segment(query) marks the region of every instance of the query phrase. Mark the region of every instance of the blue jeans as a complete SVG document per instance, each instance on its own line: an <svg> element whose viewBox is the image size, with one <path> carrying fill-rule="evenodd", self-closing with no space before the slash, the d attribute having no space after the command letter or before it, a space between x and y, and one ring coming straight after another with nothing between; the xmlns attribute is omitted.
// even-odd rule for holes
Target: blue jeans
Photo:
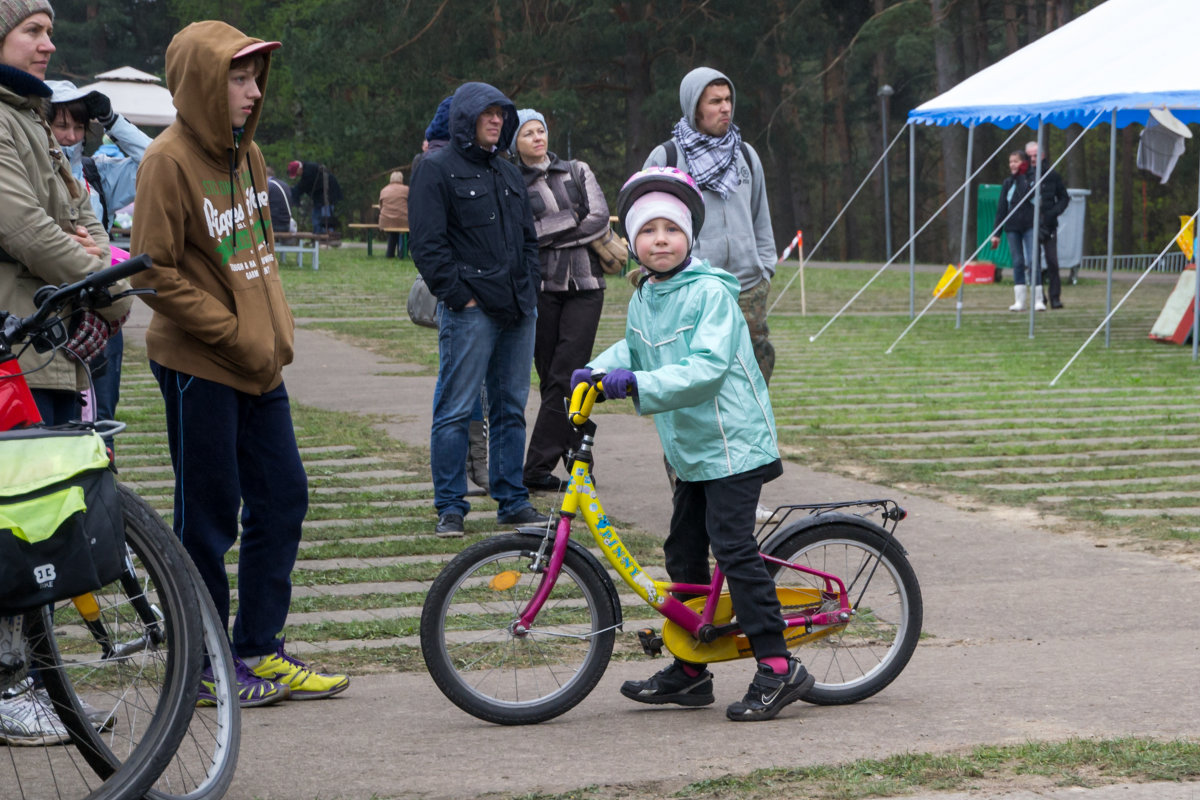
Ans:
<svg viewBox="0 0 1200 800"><path fill-rule="evenodd" d="M1034 230L1030 228L1024 231L1018 232L1008 231L1007 234L1012 262L1014 285L1027 285L1026 272L1027 265L1031 266L1034 242Z"/></svg>
<svg viewBox="0 0 1200 800"><path fill-rule="evenodd" d="M479 398L480 384L485 384L488 398L489 444L488 468L491 496L499 503L498 516L512 516L530 505L522 474L526 436L525 408L530 386L537 315L525 316L505 327L476 307L452 311L439 302L439 372L433 400L433 420L431 434L431 463L437 514L456 513L465 515L470 508L465 498L467 487L465 472L470 418Z"/></svg>
<svg viewBox="0 0 1200 800"><path fill-rule="evenodd" d="M295 438L287 392L283 383L262 395L250 395L221 384L171 370L151 361L151 370L158 380L165 404L168 441L175 477L173 529L196 565L223 621L230 616L230 591L224 558L238 538L239 510L241 522L238 581L239 602L232 633L233 651L242 659L275 653L290 608L291 578L308 504L307 479Z"/></svg>
<svg viewBox="0 0 1200 800"><path fill-rule="evenodd" d="M103 373L93 378L94 390L94 401L97 420L114 420L116 408L119 402L121 373L123 358L123 332L119 329L116 334L108 339L104 352L107 365ZM113 437L107 437L105 441L108 447L113 448Z"/></svg>
<svg viewBox="0 0 1200 800"><path fill-rule="evenodd" d="M312 229L313 233L329 233L333 228L329 223L334 214L334 205L327 205L325 206L314 206L312 213Z"/></svg>

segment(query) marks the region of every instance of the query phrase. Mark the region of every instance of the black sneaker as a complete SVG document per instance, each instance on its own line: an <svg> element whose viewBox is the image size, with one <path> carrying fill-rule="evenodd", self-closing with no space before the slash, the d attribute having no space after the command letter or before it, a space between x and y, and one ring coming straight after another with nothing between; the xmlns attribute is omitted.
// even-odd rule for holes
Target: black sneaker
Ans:
<svg viewBox="0 0 1200 800"><path fill-rule="evenodd" d="M527 506L519 511L508 515L497 515L497 523L508 525L527 525L544 524L548 522L550 517L537 511L531 506Z"/></svg>
<svg viewBox="0 0 1200 800"><path fill-rule="evenodd" d="M772 719L787 705L802 698L815 683L815 679L798 660L792 657L787 675L778 675L767 665L761 664L743 699L728 706L726 714L731 721L756 721Z"/></svg>
<svg viewBox="0 0 1200 800"><path fill-rule="evenodd" d="M567 482L552 474L547 474L539 477L526 477L522 480L526 488L531 491L536 491L556 493L562 492L566 488Z"/></svg>
<svg viewBox="0 0 1200 800"><path fill-rule="evenodd" d="M437 536L445 538L454 538L464 536L464 518L462 514L448 512L440 515L435 531Z"/></svg>
<svg viewBox="0 0 1200 800"><path fill-rule="evenodd" d="M715 699L713 692L712 673L705 669L695 676L688 676L678 661L673 663L646 680L624 682L620 689L622 695L637 702L652 704L676 704L686 706L700 706L712 704Z"/></svg>

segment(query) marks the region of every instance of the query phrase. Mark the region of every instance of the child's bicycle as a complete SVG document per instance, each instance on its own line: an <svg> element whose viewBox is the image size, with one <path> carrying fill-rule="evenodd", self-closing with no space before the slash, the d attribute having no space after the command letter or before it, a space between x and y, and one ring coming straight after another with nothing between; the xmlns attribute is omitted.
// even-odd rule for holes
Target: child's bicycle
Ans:
<svg viewBox="0 0 1200 800"><path fill-rule="evenodd" d="M421 619L421 647L429 672L443 693L461 709L483 720L504 724L534 724L564 713L588 695L605 672L622 619L621 603L612 579L592 553L570 538L572 521L581 516L610 565L634 592L666 619L660 636L647 629L638 634L646 654L657 655L664 646L678 658L701 664L753 656L747 638L741 634L718 568L710 585L679 584L651 579L624 545L601 507L591 475L593 436L586 433L574 458L556 529L527 528L481 541L465 549L442 570L428 592ZM878 693L901 673L915 649L923 621L919 583L893 531L906 512L889 499L846 502L781 506L759 532L760 550L776 583L787 628L784 635L790 649L805 646L800 656L817 683L803 699L821 705L853 703ZM573 426L585 428L597 398L602 399L602 375L593 373L593 383L581 383L573 393L568 414ZM694 598L683 602L671 594L677 592ZM866 519L878 511L880 522Z"/></svg>
<svg viewBox="0 0 1200 800"><path fill-rule="evenodd" d="M44 429L14 354L23 345L54 356L67 335L60 314L68 307L100 307L111 301L108 286L150 264L146 259L134 259L63 288L46 287L37 295L38 310L26 319L0 311L0 432L0 447L9 459L41 460L45 453L65 444L71 451L96 453L88 471L76 473L75 463L64 459L59 481L15 497L12 485L0 485L0 531L10 552L15 538L7 528L15 504L66 493L76 484L86 484L87 517L99 514L106 525L122 523L123 555L112 578L99 579L103 586L63 600L32 606L0 582L0 690L11 700L42 686L72 743L54 747L9 747L0 767L0 782L21 798L45 797L126 800L137 798L213 800L224 795L235 769L240 733L236 678L224 627L194 568L173 533L147 503L127 487L115 485L115 498L99 486L112 483L99 434L113 436L125 427L120 423L78 423L66 428ZM215 708L195 710L200 669L208 665L213 673ZM23 489L36 470L30 466L5 475L20 474ZM79 563L87 555L76 552L65 563ZM62 527L46 543L64 535Z"/></svg>

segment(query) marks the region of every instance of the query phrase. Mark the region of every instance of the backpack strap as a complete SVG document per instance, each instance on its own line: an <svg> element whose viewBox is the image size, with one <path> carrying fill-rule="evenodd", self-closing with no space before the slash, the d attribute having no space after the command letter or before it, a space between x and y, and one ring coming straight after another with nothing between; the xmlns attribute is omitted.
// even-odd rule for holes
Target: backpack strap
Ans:
<svg viewBox="0 0 1200 800"><path fill-rule="evenodd" d="M101 177L97 166L93 158L88 156L81 157L83 175L90 188L96 192L101 202L102 216L101 223L107 232L110 227L109 210L107 200L104 191Z"/></svg>

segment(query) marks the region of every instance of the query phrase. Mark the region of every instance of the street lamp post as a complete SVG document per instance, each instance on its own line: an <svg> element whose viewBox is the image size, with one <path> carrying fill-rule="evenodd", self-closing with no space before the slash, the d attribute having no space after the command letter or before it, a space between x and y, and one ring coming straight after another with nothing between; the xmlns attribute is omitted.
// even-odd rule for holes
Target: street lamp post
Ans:
<svg viewBox="0 0 1200 800"><path fill-rule="evenodd" d="M890 260L892 256L892 239L889 176L887 155L888 141L888 127L887 122L890 97L895 93L890 85L885 84L877 90L881 103L882 142L884 150L882 168L886 260Z"/></svg>

